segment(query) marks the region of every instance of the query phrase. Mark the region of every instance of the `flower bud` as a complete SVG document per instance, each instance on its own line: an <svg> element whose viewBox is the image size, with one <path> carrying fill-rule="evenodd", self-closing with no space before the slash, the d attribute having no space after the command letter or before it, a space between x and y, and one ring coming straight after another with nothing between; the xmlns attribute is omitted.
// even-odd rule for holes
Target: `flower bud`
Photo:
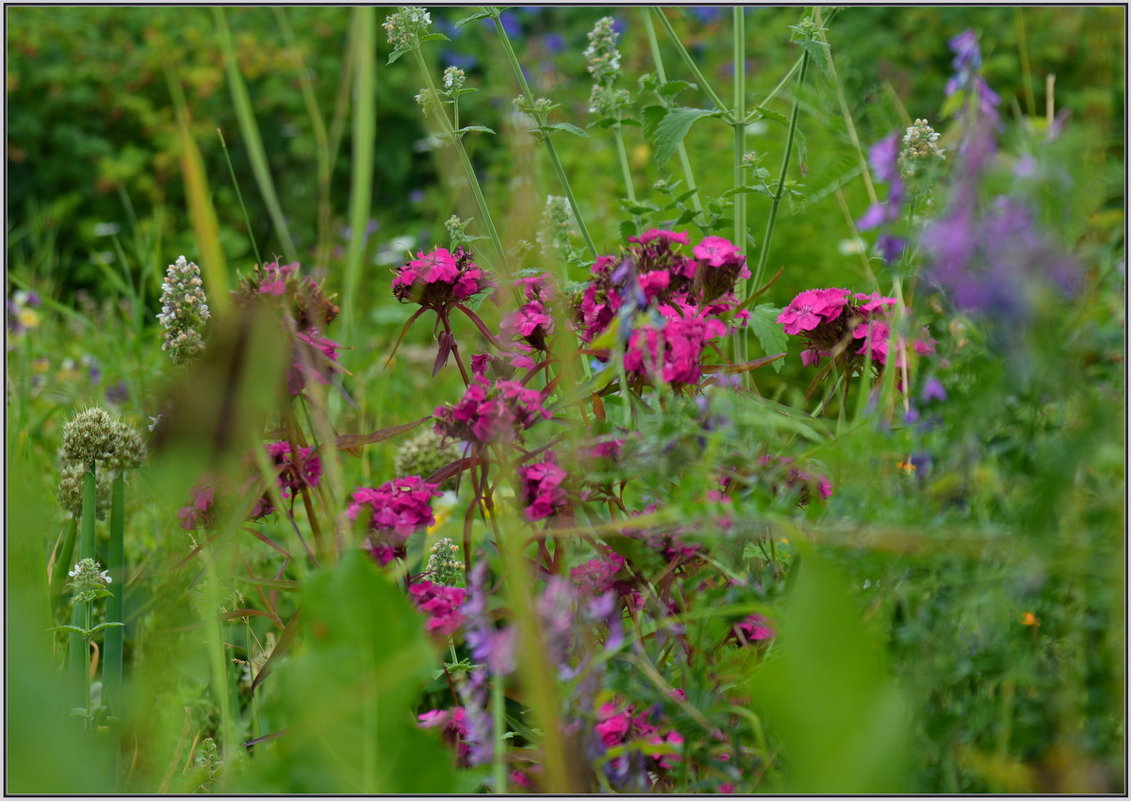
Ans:
<svg viewBox="0 0 1131 801"><path fill-rule="evenodd" d="M107 410L97 407L92 407L81 412L71 419L64 427L62 448L64 457L68 460L78 462L84 466L98 460L107 461L112 458L119 443L118 421Z"/></svg>

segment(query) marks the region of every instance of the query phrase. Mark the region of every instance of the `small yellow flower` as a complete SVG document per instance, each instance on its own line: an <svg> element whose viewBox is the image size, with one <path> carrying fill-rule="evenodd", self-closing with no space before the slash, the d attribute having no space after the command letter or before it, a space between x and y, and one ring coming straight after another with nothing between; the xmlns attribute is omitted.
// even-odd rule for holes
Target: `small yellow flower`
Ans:
<svg viewBox="0 0 1131 801"><path fill-rule="evenodd" d="M1036 616L1030 612L1024 612L1020 621L1022 625L1033 627L1037 627L1040 625Z"/></svg>
<svg viewBox="0 0 1131 801"><path fill-rule="evenodd" d="M21 326L25 328L33 328L39 325L39 315L35 310L25 307L18 312L18 320Z"/></svg>
<svg viewBox="0 0 1131 801"><path fill-rule="evenodd" d="M917 466L913 464L910 460L903 460L898 463L897 467L902 470L908 473L913 473L917 471Z"/></svg>

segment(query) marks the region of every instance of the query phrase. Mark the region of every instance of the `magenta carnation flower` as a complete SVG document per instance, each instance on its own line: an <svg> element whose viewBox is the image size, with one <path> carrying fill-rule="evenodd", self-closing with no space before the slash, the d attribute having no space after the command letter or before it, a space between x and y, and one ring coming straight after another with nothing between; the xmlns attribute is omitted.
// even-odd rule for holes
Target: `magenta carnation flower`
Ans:
<svg viewBox="0 0 1131 801"><path fill-rule="evenodd" d="M625 567L625 559L615 552L610 550L603 558L593 559L571 569L570 573L581 592L586 595L599 596L616 589L616 577Z"/></svg>
<svg viewBox="0 0 1131 801"><path fill-rule="evenodd" d="M644 245L656 240L666 243L673 244L689 244L689 236L686 232L681 233L663 229L651 229L638 236L632 236L628 238L629 242L636 243Z"/></svg>
<svg viewBox="0 0 1131 801"><path fill-rule="evenodd" d="M630 337L624 359L625 371L648 375L658 373L665 383L694 384L700 379L702 372L700 360L706 343L727 333L726 325L717 319L693 316L671 318L662 329L647 327L634 331Z"/></svg>
<svg viewBox="0 0 1131 801"><path fill-rule="evenodd" d="M800 292L779 315L776 322L783 324L786 333L793 335L814 329L824 321L835 321L841 314L848 301L849 290L845 289L814 289Z"/></svg>
<svg viewBox="0 0 1131 801"><path fill-rule="evenodd" d="M562 486L567 476L566 471L557 464L554 452L547 451L544 461L519 467L518 474L521 485L521 497L526 518L532 522L544 519L558 512L567 505L568 497Z"/></svg>
<svg viewBox="0 0 1131 801"><path fill-rule="evenodd" d="M761 641L770 639L775 636L775 632L768 622L762 615L756 614L751 614L735 626L745 642L745 643Z"/></svg>
<svg viewBox="0 0 1131 801"><path fill-rule="evenodd" d="M406 542L413 533L423 530L436 523L431 507L431 499L442 494L438 485L425 482L421 477L411 476L388 481L377 488L359 488L353 494L347 513L348 519L356 521L361 515L370 533L367 544L375 559L383 566L393 559L404 555Z"/></svg>
<svg viewBox="0 0 1131 801"><path fill-rule="evenodd" d="M487 274L475 264L470 253L460 248L453 253L444 248L437 248L426 254L421 252L413 259L398 269L392 283L393 293L401 302L414 302L426 307L438 310L443 309L452 303L466 300L487 289L490 285Z"/></svg>
<svg viewBox="0 0 1131 801"><path fill-rule="evenodd" d="M541 419L550 419L553 415L542 406L541 394L536 390L528 389L518 382L501 380L491 384L483 373L488 359L473 355L473 378L462 399L457 404L438 407L434 412L436 433L482 444L490 442L510 442Z"/></svg>
<svg viewBox="0 0 1131 801"><path fill-rule="evenodd" d="M413 602L418 609L428 615L426 627L429 632L444 637L452 636L464 623L464 617L460 610L466 596L466 591L462 588L440 585L427 581L421 581L410 586L409 593Z"/></svg>
<svg viewBox="0 0 1131 801"><path fill-rule="evenodd" d="M714 236L707 236L693 249L693 253L699 261L699 268L697 272L697 281L704 304L732 290L739 279L749 278L751 274L746 264L746 260L737 246L725 238Z"/></svg>
<svg viewBox="0 0 1131 801"><path fill-rule="evenodd" d="M463 767L467 766L470 747L466 740L468 732L466 711L464 707L458 706L448 710L433 709L418 716L419 725L423 728L441 728L443 741L453 747L457 748L457 764Z"/></svg>

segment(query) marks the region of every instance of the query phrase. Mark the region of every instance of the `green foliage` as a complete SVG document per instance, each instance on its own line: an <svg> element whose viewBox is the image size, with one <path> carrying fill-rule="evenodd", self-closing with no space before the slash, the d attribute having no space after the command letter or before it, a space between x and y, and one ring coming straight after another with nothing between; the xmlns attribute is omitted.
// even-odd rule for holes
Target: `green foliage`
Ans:
<svg viewBox="0 0 1131 801"><path fill-rule="evenodd" d="M424 686L434 663L434 655L424 633L420 617L386 575L382 575L363 551L353 550L335 566L310 576L302 595L300 645L270 681L279 683L264 711L289 731L287 735L263 747L244 792L445 793L457 790L451 758L432 733L420 730L405 708Z"/></svg>

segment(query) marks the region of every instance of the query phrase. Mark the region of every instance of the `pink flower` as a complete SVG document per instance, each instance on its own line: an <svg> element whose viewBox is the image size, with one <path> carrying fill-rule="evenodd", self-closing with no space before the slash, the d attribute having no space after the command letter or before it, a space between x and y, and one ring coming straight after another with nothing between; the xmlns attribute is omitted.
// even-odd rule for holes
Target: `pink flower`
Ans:
<svg viewBox="0 0 1131 801"><path fill-rule="evenodd" d="M192 488L190 504L178 510L177 516L182 528L189 531L202 527L208 527L212 525L212 513L216 492L215 487L209 484L201 484Z"/></svg>
<svg viewBox="0 0 1131 801"><path fill-rule="evenodd" d="M800 292L779 315L776 322L783 324L786 334L794 335L816 328L823 320L831 321L837 319L846 305L849 292L847 289L814 289Z"/></svg>
<svg viewBox="0 0 1131 801"><path fill-rule="evenodd" d="M729 263L737 262L744 259L738 247L728 240L717 236L707 236L692 251L694 255L700 262L716 268L721 267Z"/></svg>
<svg viewBox="0 0 1131 801"><path fill-rule="evenodd" d="M288 441L266 444L266 451L278 475L278 485L281 490L281 497L288 500L301 490L303 486L315 487L319 484L322 472L322 463L314 448L301 447L295 452Z"/></svg>
<svg viewBox="0 0 1131 801"><path fill-rule="evenodd" d="M609 748L624 743L627 738L632 727L632 705L628 705L624 711L617 712L617 705L611 701L602 705L598 712L598 722L595 726L595 730L605 747Z"/></svg>
<svg viewBox="0 0 1131 801"><path fill-rule="evenodd" d="M444 248L437 248L427 254L420 252L416 257L398 269L392 283L393 293L401 302L416 302L426 307L440 310L455 301L465 300L489 288L490 284L485 273L475 265L470 253L460 247L453 253Z"/></svg>
<svg viewBox="0 0 1131 801"><path fill-rule="evenodd" d="M803 366L816 366L819 362L822 355L826 356L830 355L826 352L811 349L803 350L800 355Z"/></svg>
<svg viewBox="0 0 1131 801"><path fill-rule="evenodd" d="M287 379L288 392L292 396L298 395L306 385L307 378L314 378L319 384L328 384L330 376L341 369L337 363L337 352L341 344L321 336L315 327L297 333L298 342L293 360L288 370Z"/></svg>
<svg viewBox="0 0 1131 801"><path fill-rule="evenodd" d="M655 745L668 745L680 750L685 739L676 731L670 731L666 735L656 734L648 738L648 742ZM664 770L670 770L675 762L679 762L682 758L677 754L659 754L651 756L658 767Z"/></svg>
<svg viewBox="0 0 1131 801"><path fill-rule="evenodd" d="M510 442L541 419L550 419L553 414L542 406L540 393L513 381L496 381L492 386L484 374L487 358L472 357L474 377L462 399L454 405L438 407L434 412L436 433L482 444L490 442Z"/></svg>
<svg viewBox="0 0 1131 801"><path fill-rule="evenodd" d="M651 229L638 236L633 236L628 238L628 242L637 243L643 245L658 239L659 241L671 244L689 244L689 235L686 233L680 233L668 230L660 229Z"/></svg>
<svg viewBox="0 0 1131 801"><path fill-rule="evenodd" d="M457 746L457 763L462 766L466 766L470 747L466 740L468 732L467 727L467 717L465 708L460 705L450 710L444 710L434 709L419 715L418 720L422 728L441 728L443 740L450 746Z"/></svg>
<svg viewBox="0 0 1131 801"><path fill-rule="evenodd" d="M858 309L863 312L868 313L879 311L896 304L896 299L888 297L881 296L877 291L869 295L861 293L855 293L853 297L858 303ZM862 303L858 302L866 301Z"/></svg>
<svg viewBox="0 0 1131 801"><path fill-rule="evenodd" d="M646 298L650 300L654 298L669 287L671 282L671 278L670 273L666 270L654 270L649 272L643 273L638 276L638 282Z"/></svg>
<svg viewBox="0 0 1131 801"><path fill-rule="evenodd" d="M547 451L545 461L517 468L521 485L521 497L526 518L531 521L537 521L555 514L567 505L568 497L562 486L567 476L566 471L558 465L553 451Z"/></svg>
<svg viewBox="0 0 1131 801"><path fill-rule="evenodd" d="M775 634L774 630L770 627L767 620L762 616L758 614L752 614L737 624L737 628L746 642L754 642L766 640L773 638Z"/></svg>
<svg viewBox="0 0 1131 801"><path fill-rule="evenodd" d="M625 371L646 374L660 373L662 380L668 383L696 384L701 376L701 354L708 340L723 336L727 333L726 325L717 319L692 316L671 318L661 331L650 326L634 331L630 337L624 359Z"/></svg>
<svg viewBox="0 0 1131 801"><path fill-rule="evenodd" d="M381 565L386 564L396 556L402 555L405 544L409 536L434 524L435 520L430 504L432 498L441 495L438 485L427 483L421 477L411 476L388 481L377 488L359 488L352 494L352 501L347 511L347 517L355 522L364 511L364 519L371 534L368 546Z"/></svg>
<svg viewBox="0 0 1131 801"><path fill-rule="evenodd" d="M459 609L466 597L466 591L461 588L438 585L428 581L422 581L414 584L408 589L413 602L418 609L428 615L427 630L442 637L450 637L464 624L464 618Z"/></svg>
<svg viewBox="0 0 1131 801"><path fill-rule="evenodd" d="M593 559L571 569L570 574L583 594L595 596L601 595L615 589L616 577L625 567L625 559L613 551L609 551L603 558Z"/></svg>

